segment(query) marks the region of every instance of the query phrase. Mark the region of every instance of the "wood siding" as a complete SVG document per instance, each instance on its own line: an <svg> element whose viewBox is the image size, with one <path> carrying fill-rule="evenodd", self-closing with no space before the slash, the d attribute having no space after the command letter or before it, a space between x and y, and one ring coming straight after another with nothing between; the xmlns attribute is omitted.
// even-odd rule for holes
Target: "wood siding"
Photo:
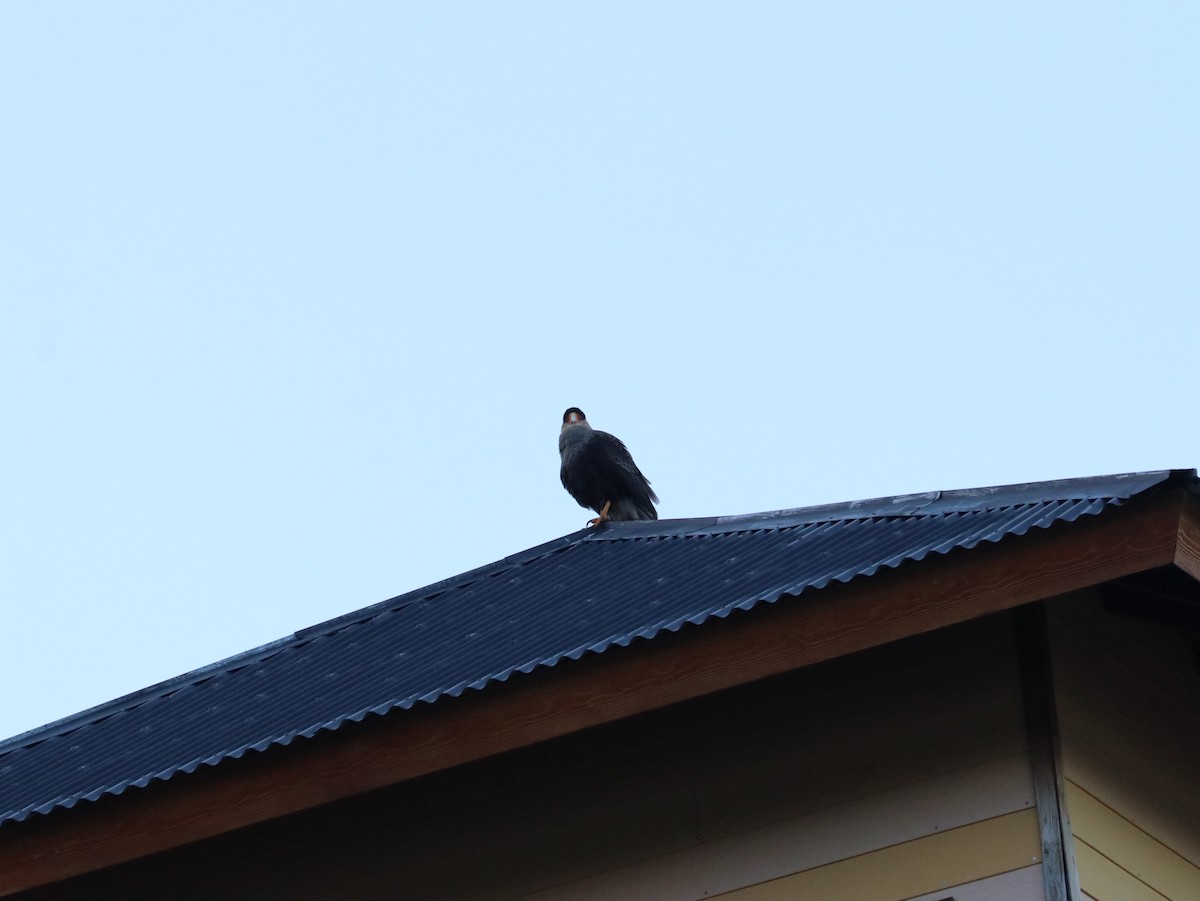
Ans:
<svg viewBox="0 0 1200 901"><path fill-rule="evenodd" d="M1193 639L1184 631L1108 612L1099 594L1091 592L1073 595L1048 604L1069 813L1083 892L1097 901L1135 901L1140 898L1175 901L1200 901L1200 673L1197 669Z"/></svg>
<svg viewBox="0 0 1200 901"><path fill-rule="evenodd" d="M825 901L902 901L934 888L948 892L953 887L999 873L1018 871L1038 859L1039 845L1036 810L1026 810L927 836L719 896L727 901L791 901L810 898Z"/></svg>
<svg viewBox="0 0 1200 901"><path fill-rule="evenodd" d="M947 881L984 884L998 874L1023 872L1036 862L1038 838L1011 619L1001 614L893 644L345 801L34 891L28 898L290 898L554 899L698 899L837 865L863 879L873 863L899 855L911 869L903 897L937 890ZM1005 898L1042 900L1040 883ZM962 840L971 855L944 851ZM1001 831L1005 841L973 839Z"/></svg>
<svg viewBox="0 0 1200 901"><path fill-rule="evenodd" d="M1067 796L1077 845L1086 845L1086 854L1095 876L1115 868L1123 873L1122 884L1134 880L1172 901L1200 901L1200 869L1074 783L1068 781ZM1093 854L1101 855L1106 860L1096 861ZM1107 897L1122 897L1110 892ZM1099 893L1095 897L1104 897L1106 893Z"/></svg>
<svg viewBox="0 0 1200 901"><path fill-rule="evenodd" d="M894 897L904 899L917 892L1027 866L1039 860L1038 833L1032 802L1027 755L1018 755L915 783L608 871L522 897L528 901L598 901L604 899L700 898L733 891L732 898L742 899L741 887L765 884L766 895L747 889L746 898L777 898L776 882L796 898L826 897L812 886L826 884L830 873L853 873L871 883L877 870L899 864L910 869L905 885L918 887ZM965 875L951 883L940 868L942 852L960 855ZM994 835L990 829L974 830L981 822L991 824L1009 838L1019 833L1021 841L1005 845L974 841L976 835ZM957 835L962 843L932 842L931 837ZM990 848L986 862L968 851ZM1042 899L1040 875L1037 892L1022 897ZM846 898L883 897L850 893Z"/></svg>
<svg viewBox="0 0 1200 901"><path fill-rule="evenodd" d="M1035 901L1044 899L1042 871L1038 864L976 881L958 885L908 899L908 901L946 901L949 897L955 901Z"/></svg>

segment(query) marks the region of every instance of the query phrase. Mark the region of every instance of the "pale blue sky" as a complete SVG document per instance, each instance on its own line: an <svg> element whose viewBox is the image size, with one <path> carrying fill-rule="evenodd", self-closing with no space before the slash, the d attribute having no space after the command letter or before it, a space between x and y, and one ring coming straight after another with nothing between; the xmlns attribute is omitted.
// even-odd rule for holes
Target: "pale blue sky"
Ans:
<svg viewBox="0 0 1200 901"><path fill-rule="evenodd" d="M563 408L574 405L625 440L661 497L663 518L742 513L881 495L1200 464L1200 426L1194 403L1200 321L1200 9L1195 4L647 3L34 3L0 5L0 586L3 608L0 738L577 529L588 515L559 486L556 441Z"/></svg>

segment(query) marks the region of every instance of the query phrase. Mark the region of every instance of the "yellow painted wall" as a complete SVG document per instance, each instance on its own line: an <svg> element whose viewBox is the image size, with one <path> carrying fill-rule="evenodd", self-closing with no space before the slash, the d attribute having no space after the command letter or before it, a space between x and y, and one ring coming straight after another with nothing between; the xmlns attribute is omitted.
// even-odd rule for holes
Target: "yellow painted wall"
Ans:
<svg viewBox="0 0 1200 901"><path fill-rule="evenodd" d="M1167 898L1171 901L1200 901L1200 869L1113 809L1104 804L1074 782L1068 781L1066 786L1068 807L1081 877L1081 886L1099 901L1104 899Z"/></svg>
<svg viewBox="0 0 1200 901"><path fill-rule="evenodd" d="M958 885L1030 866L1040 861L1040 838L1036 811L1031 809L979 822L832 863L761 884L718 896L725 901L796 901L800 899L820 899L824 901L899 901L937 890L947 890Z"/></svg>
<svg viewBox="0 0 1200 901"><path fill-rule="evenodd" d="M1053 602L1048 609L1069 816L1082 890L1096 901L1200 901L1200 683L1190 637L1181 631L1108 612L1097 593L1082 593Z"/></svg>

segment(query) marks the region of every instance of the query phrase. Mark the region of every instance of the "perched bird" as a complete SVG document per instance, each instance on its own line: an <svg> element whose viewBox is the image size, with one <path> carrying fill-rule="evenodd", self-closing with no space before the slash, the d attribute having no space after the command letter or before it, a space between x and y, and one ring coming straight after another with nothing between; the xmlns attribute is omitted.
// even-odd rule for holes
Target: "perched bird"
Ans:
<svg viewBox="0 0 1200 901"><path fill-rule="evenodd" d="M659 502L648 481L636 465L623 442L609 433L592 429L580 408L572 407L565 411L559 439L561 462L560 476L563 485L580 506L593 508L599 515L588 524L595 525L608 520L657 520L657 513L653 504Z"/></svg>

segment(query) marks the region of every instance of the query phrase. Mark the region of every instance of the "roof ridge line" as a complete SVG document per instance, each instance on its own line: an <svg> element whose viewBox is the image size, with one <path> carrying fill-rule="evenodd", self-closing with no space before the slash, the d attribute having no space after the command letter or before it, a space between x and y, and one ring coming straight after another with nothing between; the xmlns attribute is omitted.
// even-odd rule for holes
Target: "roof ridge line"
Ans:
<svg viewBox="0 0 1200 901"><path fill-rule="evenodd" d="M431 598L450 590L471 584L479 580L535 560L587 538L590 530L580 530L508 556L498 560L436 582L413 589L391 598L296 631L291 638L309 639L339 631L345 627L369 620L380 614L400 609L417 600Z"/></svg>
<svg viewBox="0 0 1200 901"><path fill-rule="evenodd" d="M1120 473L1107 475L1027 482L1008 483L999 485L957 489L941 489L931 491L882 496L755 513L715 517L715 523L719 525L777 517L814 515L829 512L857 513L860 517L896 515L919 515L922 509L938 502L972 498L981 499L1022 488L1037 489L1038 497L1022 500L1013 500L1001 506L1015 506L1048 498L1069 499L1055 489L1085 486L1125 479L1131 480L1160 475L1160 482L1182 477L1195 479L1196 469L1165 469ZM906 508L901 505L910 501L913 505ZM891 513L890 507L904 512Z"/></svg>
<svg viewBox="0 0 1200 901"><path fill-rule="evenodd" d="M552 540L466 572L420 587L375 604L296 631L265 644L166 679L159 682L0 740L0 757L16 749L66 735L75 729L136 708L145 703L164 697L175 689L190 687L209 677L219 676L295 645L299 641L307 641L373 618L379 614L401 608L414 600L429 597L539 558L587 537L590 530L582 530Z"/></svg>
<svg viewBox="0 0 1200 901"><path fill-rule="evenodd" d="M208 677L225 673L265 658L286 647L296 639L294 635L280 638L257 647L169 678L94 706L0 740L0 757L16 749L68 734L75 729L136 708L171 693L171 689L189 687Z"/></svg>

